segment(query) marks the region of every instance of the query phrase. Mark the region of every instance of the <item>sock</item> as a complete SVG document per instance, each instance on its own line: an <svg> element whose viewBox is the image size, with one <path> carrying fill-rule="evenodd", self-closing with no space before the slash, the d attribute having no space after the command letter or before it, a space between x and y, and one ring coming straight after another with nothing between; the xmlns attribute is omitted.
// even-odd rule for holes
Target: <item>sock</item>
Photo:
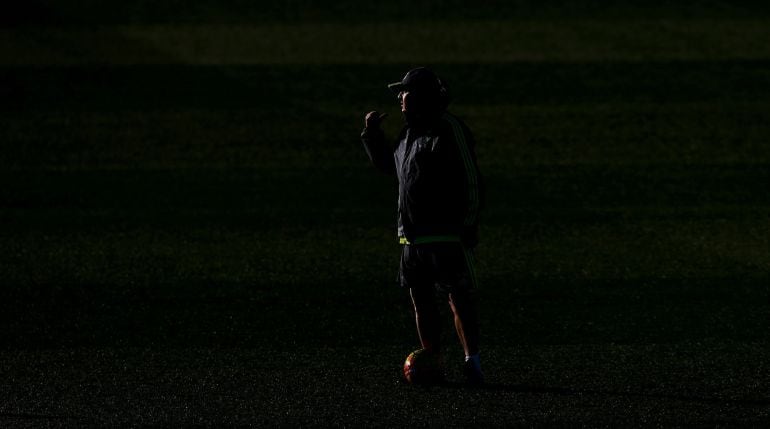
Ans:
<svg viewBox="0 0 770 429"><path fill-rule="evenodd" d="M466 355L465 357L465 361L468 362L472 362L472 364L475 368L480 369L480 356L477 352L477 354L471 355Z"/></svg>

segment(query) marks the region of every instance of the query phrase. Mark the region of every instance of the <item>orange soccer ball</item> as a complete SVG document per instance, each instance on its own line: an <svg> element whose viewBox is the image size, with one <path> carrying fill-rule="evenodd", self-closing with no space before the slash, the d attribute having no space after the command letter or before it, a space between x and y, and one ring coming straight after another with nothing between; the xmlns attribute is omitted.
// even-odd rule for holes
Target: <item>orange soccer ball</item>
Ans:
<svg viewBox="0 0 770 429"><path fill-rule="evenodd" d="M434 384L442 382L444 377L439 358L436 354L424 349L418 349L409 354L404 363L403 371L406 381L412 384Z"/></svg>

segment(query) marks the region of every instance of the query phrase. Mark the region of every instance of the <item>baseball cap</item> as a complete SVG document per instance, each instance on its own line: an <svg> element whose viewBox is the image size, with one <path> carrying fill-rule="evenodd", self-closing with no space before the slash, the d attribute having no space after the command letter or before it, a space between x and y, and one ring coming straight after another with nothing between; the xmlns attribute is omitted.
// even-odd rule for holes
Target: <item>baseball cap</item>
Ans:
<svg viewBox="0 0 770 429"><path fill-rule="evenodd" d="M425 67L418 67L407 72L403 79L399 82L392 83L387 86L395 93L398 93L404 90L418 91L421 92L433 92L437 93L441 91L442 85L440 80L432 71Z"/></svg>

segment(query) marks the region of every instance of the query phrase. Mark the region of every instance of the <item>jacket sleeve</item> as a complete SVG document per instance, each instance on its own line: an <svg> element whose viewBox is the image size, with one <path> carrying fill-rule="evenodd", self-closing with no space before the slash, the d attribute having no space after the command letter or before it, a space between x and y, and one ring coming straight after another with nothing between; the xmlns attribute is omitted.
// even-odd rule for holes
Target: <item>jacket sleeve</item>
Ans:
<svg viewBox="0 0 770 429"><path fill-rule="evenodd" d="M364 129L361 134L361 140L368 156L374 165L381 171L386 174L391 175L395 175L395 164L393 151L386 142L383 131L379 129Z"/></svg>
<svg viewBox="0 0 770 429"><path fill-rule="evenodd" d="M473 135L467 127L463 124L464 134L466 141L466 152L465 156L467 169L468 204L466 208L466 217L462 237L463 241L467 247L474 248L478 242L478 225L480 212L484 205L485 193L483 178L479 169L475 149L475 140Z"/></svg>
<svg viewBox="0 0 770 429"><path fill-rule="evenodd" d="M475 139L466 125L451 115L446 115L445 119L448 126L448 131L453 141L453 149L455 172L460 179L460 186L461 192L457 193L461 202L460 206L461 220L461 237L463 242L467 247L472 248L477 244L477 237L479 214L483 202L484 194L481 177L478 167L475 151Z"/></svg>

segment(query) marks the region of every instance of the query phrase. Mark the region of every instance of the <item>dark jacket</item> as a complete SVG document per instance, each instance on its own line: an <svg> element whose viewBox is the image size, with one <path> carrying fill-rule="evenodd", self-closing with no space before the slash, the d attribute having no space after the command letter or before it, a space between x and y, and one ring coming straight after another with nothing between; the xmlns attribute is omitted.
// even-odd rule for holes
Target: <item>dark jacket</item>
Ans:
<svg viewBox="0 0 770 429"><path fill-rule="evenodd" d="M466 247L474 248L478 240L477 236L479 213L482 202L482 186L475 153L475 144L472 134L462 121L447 112L424 126L406 126L401 130L395 149L386 143L383 132L379 129L364 129L361 138L368 156L378 169L388 174L396 174L399 184L398 215L398 233L402 243L419 243L460 240Z"/></svg>

